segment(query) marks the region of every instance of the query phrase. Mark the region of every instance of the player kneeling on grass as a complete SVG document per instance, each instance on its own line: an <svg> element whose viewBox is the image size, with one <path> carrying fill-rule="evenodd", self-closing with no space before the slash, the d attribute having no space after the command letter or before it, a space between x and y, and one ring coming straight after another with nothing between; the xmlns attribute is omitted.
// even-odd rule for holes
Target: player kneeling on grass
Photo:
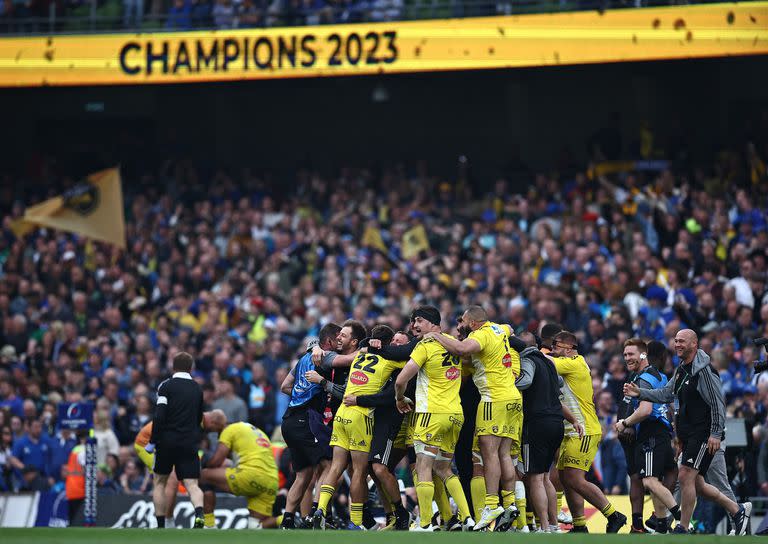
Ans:
<svg viewBox="0 0 768 544"><path fill-rule="evenodd" d="M273 455L271 442L263 431L246 422L239 422L228 425L221 433L216 451L202 472L201 483L204 488L204 515L206 528L215 528L215 489L248 498L249 521L247 526L252 529L269 528L277 527L276 519L272 514L278 487L278 471ZM237 461L234 467L224 467L224 462L231 454Z"/></svg>

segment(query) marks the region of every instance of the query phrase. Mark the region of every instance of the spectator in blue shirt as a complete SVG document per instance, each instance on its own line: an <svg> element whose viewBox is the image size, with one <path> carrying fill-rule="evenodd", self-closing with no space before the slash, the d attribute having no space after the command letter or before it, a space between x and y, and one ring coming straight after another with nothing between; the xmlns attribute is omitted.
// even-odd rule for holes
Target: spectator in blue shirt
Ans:
<svg viewBox="0 0 768 544"><path fill-rule="evenodd" d="M169 29L184 30L188 30L192 28L192 6L190 0L175 0L169 11L166 27Z"/></svg>
<svg viewBox="0 0 768 544"><path fill-rule="evenodd" d="M76 437L72 431L64 429L55 437L50 440L52 449L51 458L51 464L54 472L67 464L70 452L78 444ZM63 479L59 471L51 475L54 479L59 480Z"/></svg>
<svg viewBox="0 0 768 544"><path fill-rule="evenodd" d="M15 394L15 389L12 383L8 379L0 380L0 409L4 408L8 408L12 414L20 417L24 417L23 404L23 400Z"/></svg>
<svg viewBox="0 0 768 544"><path fill-rule="evenodd" d="M28 433L14 443L12 450L13 459L12 464L18 471L22 471L25 467L30 466L34 467L43 475L51 477L52 461L52 456L53 450L49 439L42 431L42 424L38 419L30 423ZM50 483L53 484L53 477Z"/></svg>

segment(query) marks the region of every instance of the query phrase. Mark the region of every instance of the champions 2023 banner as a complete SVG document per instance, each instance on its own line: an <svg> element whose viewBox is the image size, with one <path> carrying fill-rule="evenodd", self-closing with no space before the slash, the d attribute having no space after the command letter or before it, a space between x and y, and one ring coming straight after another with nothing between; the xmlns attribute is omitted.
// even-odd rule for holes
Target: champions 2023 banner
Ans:
<svg viewBox="0 0 768 544"><path fill-rule="evenodd" d="M651 8L367 24L171 33L0 38L0 86L82 85L174 83L258 79L503 68L768 54L768 1Z"/></svg>

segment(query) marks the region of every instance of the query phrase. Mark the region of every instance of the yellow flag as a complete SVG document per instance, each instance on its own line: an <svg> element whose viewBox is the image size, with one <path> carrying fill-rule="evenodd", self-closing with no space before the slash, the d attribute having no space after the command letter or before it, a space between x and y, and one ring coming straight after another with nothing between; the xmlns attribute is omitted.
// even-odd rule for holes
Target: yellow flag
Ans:
<svg viewBox="0 0 768 544"><path fill-rule="evenodd" d="M388 251L382 238L380 229L369 224L365 229L362 239L361 245L365 247L369 247L377 249L387 255Z"/></svg>
<svg viewBox="0 0 768 544"><path fill-rule="evenodd" d="M402 257L407 260L417 256L422 251L430 250L429 242L423 225L419 225L410 229L403 234L402 241Z"/></svg>
<svg viewBox="0 0 768 544"><path fill-rule="evenodd" d="M17 236L21 237L38 227L46 227L75 233L94 239L108 242L125 249L125 228L122 191L119 170L114 168L105 170L89 175L87 179L62 195L45 201L27 209L23 217L12 224L12 229Z"/></svg>

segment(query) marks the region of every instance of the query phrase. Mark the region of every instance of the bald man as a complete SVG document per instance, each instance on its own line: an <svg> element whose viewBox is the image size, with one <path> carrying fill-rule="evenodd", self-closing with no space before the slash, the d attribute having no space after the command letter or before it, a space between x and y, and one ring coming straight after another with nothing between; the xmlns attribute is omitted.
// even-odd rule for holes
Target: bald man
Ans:
<svg viewBox="0 0 768 544"><path fill-rule="evenodd" d="M751 503L738 504L727 497L715 487L707 483L704 477L724 437L725 403L718 373L710 364L710 357L698 347L698 338L695 332L687 328L678 332L674 340L674 348L681 361L672 378L665 387L658 389L644 389L633 383L624 384L624 395L655 403L671 403L677 397L679 401L676 430L682 445L682 463L678 473L681 490L680 522L675 529L674 533L687 533L696 500L697 494L719 504L730 514L736 535L746 534L752 507Z"/></svg>

